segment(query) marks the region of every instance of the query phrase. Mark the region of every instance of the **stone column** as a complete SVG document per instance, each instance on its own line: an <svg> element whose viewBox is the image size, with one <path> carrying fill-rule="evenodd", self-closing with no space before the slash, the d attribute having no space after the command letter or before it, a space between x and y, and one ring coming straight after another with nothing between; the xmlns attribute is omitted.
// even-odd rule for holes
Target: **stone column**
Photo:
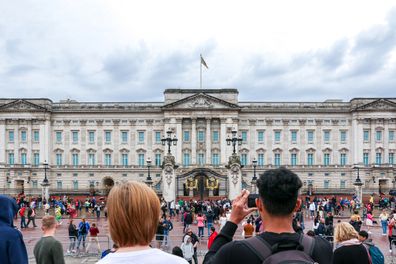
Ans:
<svg viewBox="0 0 396 264"><path fill-rule="evenodd" d="M6 164L8 163L5 150L6 150L6 136L5 121L6 120L2 119L0 121L0 163Z"/></svg>
<svg viewBox="0 0 396 264"><path fill-rule="evenodd" d="M120 120L118 119L113 119L113 126L114 126L112 142L112 149L114 150L113 155L113 165L117 165L121 164L121 159L119 149L117 149L120 145L120 132L119 128Z"/></svg>
<svg viewBox="0 0 396 264"><path fill-rule="evenodd" d="M209 118L205 120L207 121L206 128L206 142L205 140L206 146L206 163L207 165L211 164L211 119Z"/></svg>
<svg viewBox="0 0 396 264"><path fill-rule="evenodd" d="M176 129L175 134L178 140L177 143L175 153L176 164L182 164L182 155L183 157L182 150L183 143L182 132L182 119L176 119Z"/></svg>
<svg viewBox="0 0 396 264"><path fill-rule="evenodd" d="M196 153L197 155L196 147L197 143L196 126L196 120L194 117L192 120L191 141L191 164L197 164Z"/></svg>
<svg viewBox="0 0 396 264"><path fill-rule="evenodd" d="M232 200L233 199L238 195L240 194L242 186L242 182L241 165L239 156L236 154L232 154L234 155L230 156L227 168L228 170L227 172L229 189L228 190L228 198Z"/></svg>
<svg viewBox="0 0 396 264"><path fill-rule="evenodd" d="M163 168L162 173L162 177L163 197L167 203L168 202L175 201L176 197L176 175L175 170L177 167L175 164L175 157L172 155L167 154L164 158Z"/></svg>
<svg viewBox="0 0 396 264"><path fill-rule="evenodd" d="M226 141L227 137L226 119L222 118L220 120L220 139L219 137L220 143L220 155L221 155L220 159L220 163L222 164L226 164L227 160L227 156L226 155L227 153L226 148L227 150L227 145Z"/></svg>

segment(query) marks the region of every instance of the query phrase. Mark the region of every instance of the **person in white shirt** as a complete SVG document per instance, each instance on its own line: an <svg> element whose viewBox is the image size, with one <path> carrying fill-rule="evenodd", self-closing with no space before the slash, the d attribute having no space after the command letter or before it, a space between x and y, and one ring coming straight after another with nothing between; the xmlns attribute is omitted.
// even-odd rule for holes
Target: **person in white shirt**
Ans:
<svg viewBox="0 0 396 264"><path fill-rule="evenodd" d="M158 222L160 218L160 204L157 196L155 192L145 184L137 182L128 182L121 185L114 186L110 192L107 203L108 211L108 222L110 234L112 239L119 247L116 252L107 255L97 263L102 264L137 264L139 263L156 264L170 263L175 264L187 264L188 262L182 258L165 252L155 248L150 248L150 243L153 239L156 233Z"/></svg>
<svg viewBox="0 0 396 264"><path fill-rule="evenodd" d="M187 234L184 238L184 242L182 243L181 248L183 253L184 259L185 259L190 263L192 263L192 261L194 254L194 249L193 245L191 241L192 240L190 236L188 235Z"/></svg>

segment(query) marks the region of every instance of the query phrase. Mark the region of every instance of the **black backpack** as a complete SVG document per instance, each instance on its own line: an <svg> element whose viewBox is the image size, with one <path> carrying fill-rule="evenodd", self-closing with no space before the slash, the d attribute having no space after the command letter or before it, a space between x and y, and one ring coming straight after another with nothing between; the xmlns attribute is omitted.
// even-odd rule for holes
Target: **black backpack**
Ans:
<svg viewBox="0 0 396 264"><path fill-rule="evenodd" d="M86 223L83 223L80 229L80 233L82 234L86 234L87 232Z"/></svg>
<svg viewBox="0 0 396 264"><path fill-rule="evenodd" d="M246 240L246 245L259 257L263 264L310 264L317 263L312 258L312 256L315 244L315 239L311 237L305 235L301 235L299 242L293 241L286 241L279 243L277 243L272 246L267 242L260 236L253 237Z"/></svg>

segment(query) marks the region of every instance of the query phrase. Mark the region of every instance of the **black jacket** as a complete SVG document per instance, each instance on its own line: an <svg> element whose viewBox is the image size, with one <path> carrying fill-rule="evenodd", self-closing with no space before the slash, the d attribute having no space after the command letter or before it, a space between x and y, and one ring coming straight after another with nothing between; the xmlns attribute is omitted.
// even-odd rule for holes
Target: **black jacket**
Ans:
<svg viewBox="0 0 396 264"><path fill-rule="evenodd" d="M367 250L364 245L360 244L361 245L356 245L342 246L338 248L334 251L333 262L333 264L368 264L370 263Z"/></svg>
<svg viewBox="0 0 396 264"><path fill-rule="evenodd" d="M244 240L232 241L233 236L238 227L238 226L231 222L227 222L215 239L210 249L204 259L204 264L218 264L222 263L226 264L239 264L241 263L258 264L262 263L259 257L249 249ZM315 237L315 245L312 257L313 260L321 264L328 264L332 263L332 248L329 242L320 237ZM300 234L294 233L284 233L280 234L265 232L259 235L271 245L285 240L298 242L300 238Z"/></svg>

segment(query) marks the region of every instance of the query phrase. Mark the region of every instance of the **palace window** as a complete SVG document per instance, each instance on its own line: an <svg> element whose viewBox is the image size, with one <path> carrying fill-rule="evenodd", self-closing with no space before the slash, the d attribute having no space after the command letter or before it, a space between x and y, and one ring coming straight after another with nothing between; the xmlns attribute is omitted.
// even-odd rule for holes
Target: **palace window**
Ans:
<svg viewBox="0 0 396 264"><path fill-rule="evenodd" d="M365 166L369 166L369 153L363 153L363 162Z"/></svg>
<svg viewBox="0 0 396 264"><path fill-rule="evenodd" d="M40 142L39 141L39 130L34 130L33 133L33 141L36 143Z"/></svg>
<svg viewBox="0 0 396 264"><path fill-rule="evenodd" d="M35 166L39 166L40 160L40 158L39 153L34 153L33 156L33 165Z"/></svg>
<svg viewBox="0 0 396 264"><path fill-rule="evenodd" d="M156 153L155 156L155 166L157 167L159 167L163 164L161 164L162 162L161 155L160 153Z"/></svg>
<svg viewBox="0 0 396 264"><path fill-rule="evenodd" d="M257 133L257 137L259 138L257 138L259 143L265 142L264 141L264 131L258 131Z"/></svg>
<svg viewBox="0 0 396 264"><path fill-rule="evenodd" d="M340 156L340 164L341 166L345 166L347 163L347 158L346 153L341 153Z"/></svg>

